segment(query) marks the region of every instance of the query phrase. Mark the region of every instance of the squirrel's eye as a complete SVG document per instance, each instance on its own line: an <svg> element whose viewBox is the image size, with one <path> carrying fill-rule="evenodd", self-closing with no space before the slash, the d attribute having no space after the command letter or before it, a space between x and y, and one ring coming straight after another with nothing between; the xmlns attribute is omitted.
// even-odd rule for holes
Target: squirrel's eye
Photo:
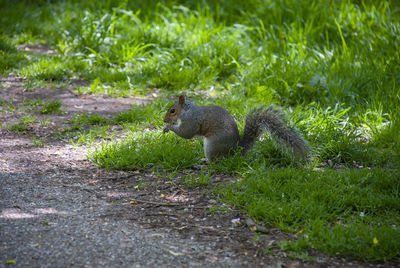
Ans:
<svg viewBox="0 0 400 268"><path fill-rule="evenodd" d="M171 113L175 113L175 109L171 109L170 112Z"/></svg>

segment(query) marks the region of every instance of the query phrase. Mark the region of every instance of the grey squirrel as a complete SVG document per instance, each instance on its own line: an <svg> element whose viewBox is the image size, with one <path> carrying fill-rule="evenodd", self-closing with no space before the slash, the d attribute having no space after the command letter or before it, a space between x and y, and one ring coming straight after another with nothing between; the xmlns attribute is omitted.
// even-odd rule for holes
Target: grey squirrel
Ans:
<svg viewBox="0 0 400 268"><path fill-rule="evenodd" d="M171 130L179 136L186 139L190 139L199 136L204 138L204 150L206 158L210 161L219 156L226 155L233 151L238 146L242 148L242 153L244 154L251 149L254 143L259 137L263 130L268 132L273 139L289 147L298 156L305 159L308 152L308 145L304 138L296 131L287 125L282 116L281 112L272 106L265 109L261 108L255 110L247 116L244 131L243 137L240 137L236 122L230 113L225 109L219 106L199 106L189 101L181 94L178 100L168 110L164 118L164 122L168 124L163 129L164 134Z"/></svg>

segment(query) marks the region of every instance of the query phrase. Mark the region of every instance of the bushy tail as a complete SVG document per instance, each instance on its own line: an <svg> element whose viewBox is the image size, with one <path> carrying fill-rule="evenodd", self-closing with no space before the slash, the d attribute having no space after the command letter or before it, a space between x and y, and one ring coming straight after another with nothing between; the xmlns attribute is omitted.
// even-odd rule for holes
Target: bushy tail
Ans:
<svg viewBox="0 0 400 268"><path fill-rule="evenodd" d="M262 108L255 110L249 114L246 120L244 131L244 135L239 144L243 147L243 152L245 153L253 147L254 143L259 137L264 130L271 135L272 139L284 145L293 151L294 154L300 158L305 159L309 150L307 142L299 132L289 126L285 120L281 110L273 106L271 106L265 109Z"/></svg>

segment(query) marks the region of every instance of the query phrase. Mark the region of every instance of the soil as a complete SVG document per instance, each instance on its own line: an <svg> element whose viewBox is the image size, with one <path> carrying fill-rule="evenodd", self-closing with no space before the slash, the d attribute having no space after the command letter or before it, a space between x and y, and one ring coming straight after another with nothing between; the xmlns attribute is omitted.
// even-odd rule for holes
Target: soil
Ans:
<svg viewBox="0 0 400 268"><path fill-rule="evenodd" d="M85 81L73 80L66 86L51 85L27 91L24 87L24 79L11 74L0 79L0 100L13 103L14 109L3 109L0 113L0 210L0 267L198 267L346 267L395 266L389 263L374 264L329 257L319 252L308 252L314 260L294 259L280 249L278 243L287 239L294 239L294 235L288 234L269 226L263 226L261 233L254 232L254 226L246 224L247 216L238 209L222 203L210 190L215 184L236 179L222 174L214 176L212 184L206 187L189 188L180 181L180 173L172 179L165 174L148 171L107 171L88 161L86 155L89 147L72 145L68 139L55 135L56 131L68 125L68 120L78 113L97 113L107 116L130 109L132 104L144 104L152 100L143 98L112 98L75 93L74 88L85 85ZM23 102L28 99L61 100L65 113L44 115L24 108ZM49 125L33 124L25 134L12 131L7 127L15 123L26 113L36 115L37 121L50 120ZM20 46L21 49L49 55L55 52L45 47ZM44 139L44 146L34 146L33 138ZM222 212L211 213L210 208L220 208Z"/></svg>

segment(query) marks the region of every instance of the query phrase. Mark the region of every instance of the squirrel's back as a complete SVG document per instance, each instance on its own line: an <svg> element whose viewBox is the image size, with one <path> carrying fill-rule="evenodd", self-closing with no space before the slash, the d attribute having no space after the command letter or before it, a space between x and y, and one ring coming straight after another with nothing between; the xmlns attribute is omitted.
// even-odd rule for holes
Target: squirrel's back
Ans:
<svg viewBox="0 0 400 268"><path fill-rule="evenodd" d="M202 108L203 116L208 120L203 120L201 126L201 133L204 138L204 148L205 154L208 159L212 159L217 156L226 155L237 147L240 141L240 137L236 122L230 113L225 109L219 106L204 106Z"/></svg>
<svg viewBox="0 0 400 268"><path fill-rule="evenodd" d="M226 132L234 136L239 140L239 134L236 122L230 113L224 108L219 106L214 105L212 106L205 106L201 107L204 116L207 120L202 120L202 134L206 137L220 133L222 131Z"/></svg>

